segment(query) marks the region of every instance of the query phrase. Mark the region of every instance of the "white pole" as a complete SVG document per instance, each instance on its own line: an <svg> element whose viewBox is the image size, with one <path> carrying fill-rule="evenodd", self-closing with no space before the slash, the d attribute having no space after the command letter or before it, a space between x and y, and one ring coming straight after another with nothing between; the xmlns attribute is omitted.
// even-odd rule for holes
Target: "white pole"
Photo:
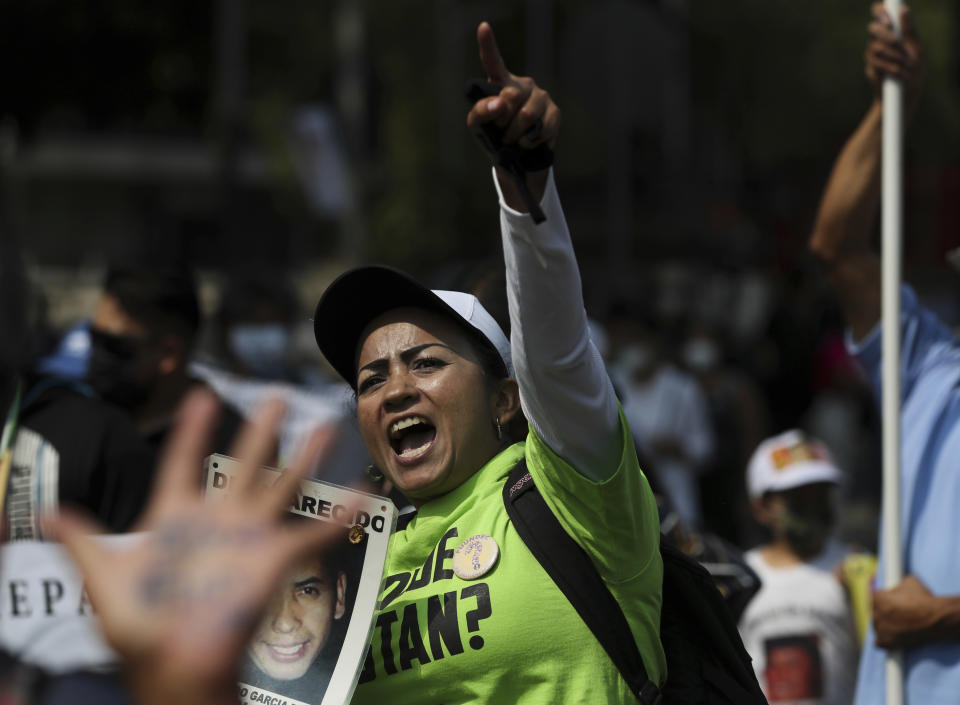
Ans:
<svg viewBox="0 0 960 705"><path fill-rule="evenodd" d="M884 588L893 587L902 580L903 574L900 522L900 421L901 395L900 370L900 303L902 228L903 87L900 81L887 77L883 84L882 158L882 383L883 452L883 524ZM886 659L886 705L904 705L903 651L888 651ZM885 0L885 7L893 21L896 32L900 34L899 17L901 0Z"/></svg>

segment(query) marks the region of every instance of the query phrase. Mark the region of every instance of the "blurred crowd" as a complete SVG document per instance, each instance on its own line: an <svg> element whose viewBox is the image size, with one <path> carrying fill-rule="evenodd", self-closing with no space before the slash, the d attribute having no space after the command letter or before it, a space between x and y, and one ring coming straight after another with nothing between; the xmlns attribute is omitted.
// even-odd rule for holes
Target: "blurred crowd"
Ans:
<svg viewBox="0 0 960 705"><path fill-rule="evenodd" d="M869 364L869 327L860 331L830 271L832 251L812 243L812 251L782 271L692 260L648 262L618 280L586 268L582 275L591 338L604 359L645 472L660 502L661 531L709 568L736 618L769 702L852 703L860 649L873 642L871 598L880 511L880 416ZM3 441L3 538L11 543L49 538L43 516L67 504L85 509L115 534L130 531L146 506L154 475L183 401L196 389L208 389L220 400L221 413L207 453L233 454L239 429L267 399L281 398L287 407L272 457L282 467L317 429L327 429L334 441L308 476L351 487L370 482L370 459L354 423L354 394L314 351L312 317L287 272L261 268L223 273L213 304L199 295L200 274L188 265L161 266L149 261L117 262L104 271L98 300L85 318L54 328L45 317L44 292L33 285L15 237L4 232L0 254L0 398L6 418ZM509 336L504 265L472 262L435 271L425 280L437 288L473 292ZM100 672L69 673L49 682L42 673L22 671L16 690L26 700L43 683L43 702L127 702L128 694ZM377 488L403 508L410 503L387 482ZM882 41L888 20L877 10L872 40ZM4 610L18 610L14 586ZM827 232L828 209L818 226ZM957 346L946 336L935 344Z"/></svg>
<svg viewBox="0 0 960 705"><path fill-rule="evenodd" d="M867 550L875 550L879 495L879 420L867 380L843 347L843 319L813 260L800 262L788 282L772 270L742 270L678 261L637 269L634 279L611 293L609 283L584 279L585 295L602 290L591 313L591 333L601 350L629 420L648 476L686 524L745 547L755 544L764 534L750 513L744 487L744 468L760 441L779 430L796 425L825 442L844 473L839 490L845 507L839 535ZM279 458L285 458L317 426L336 425L341 442L328 468L316 468L327 480L349 485L369 462L351 420L351 395L313 350L311 318L296 290L282 271L244 272L224 277L215 309L202 311L197 273L186 267L158 268L142 262L109 267L103 277L100 299L88 317L61 330L38 321L39 354L34 373L65 387L95 395L128 412L155 459L163 445L175 411L186 392L198 384L211 387L224 402L224 420L214 451L226 453L240 422L267 397L282 395L289 409L279 442ZM473 291L508 331L502 266L481 263L438 270L427 279L439 287Z"/></svg>
<svg viewBox="0 0 960 705"><path fill-rule="evenodd" d="M633 434L642 466L661 501L662 530L713 569L733 612L749 621L759 588L777 579L742 550L769 542L781 525L756 504L768 492L747 487L760 441L788 427L798 427L782 448L808 448L807 437L822 439L818 457L832 457L827 482L837 490L815 496L813 550L829 573L850 554L875 551L879 501L879 431L877 407L865 377L842 344L843 323L819 272L809 263L799 263L793 287L766 271L723 269L674 262L651 266L590 312L591 336L603 356ZM288 406L277 443L276 462L282 465L316 428L330 428L337 438L333 449L310 475L345 486L367 482L368 456L354 422L352 393L317 356L305 354L304 337L312 345L312 320L282 272L245 272L224 278L215 309L203 311L195 271L137 263L112 266L105 272L95 308L64 330L53 330L42 320L22 320L22 339L35 341L32 355L22 358L19 422L59 449L58 472L25 457L37 449L22 433L13 454L14 469L6 501L8 539L45 539L41 514L62 504L84 507L115 532L129 531L145 505L153 474L181 404L191 389L208 388L219 397L223 410L208 452L230 454L239 427L266 400L280 396ZM432 279L441 288L473 291L509 332L503 266L480 264L437 271ZM123 701L126 696L100 674L71 674L48 686L44 702ZM7 238L4 276L18 278L23 288L9 300L24 302L26 312L45 309L28 303L44 292L27 295L25 270L15 271L19 256ZM839 662L849 696L856 649L851 620ZM851 619L843 594L828 591L844 619ZM88 467L74 468L80 447ZM587 275L583 285L589 302L593 283ZM401 494L392 492L398 507L409 505Z"/></svg>

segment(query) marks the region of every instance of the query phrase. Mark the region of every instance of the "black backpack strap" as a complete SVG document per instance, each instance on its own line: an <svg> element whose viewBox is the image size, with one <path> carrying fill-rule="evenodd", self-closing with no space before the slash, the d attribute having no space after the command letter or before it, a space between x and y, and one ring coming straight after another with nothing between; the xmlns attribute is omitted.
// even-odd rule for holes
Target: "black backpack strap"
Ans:
<svg viewBox="0 0 960 705"><path fill-rule="evenodd" d="M759 684L749 655L745 648L734 620L710 573L698 562L687 555L665 538L661 537L660 549L664 570L661 640L666 653L674 655L682 651L690 655L691 636L696 635L692 658L669 660L670 682L664 690L670 702L684 702L683 689L697 680L705 682L700 687L723 693L725 698L705 702L735 703L739 705L763 705L767 703ZM695 666L691 674L689 666Z"/></svg>
<svg viewBox="0 0 960 705"><path fill-rule="evenodd" d="M513 470L503 488L503 502L514 527L531 552L573 606L607 653L638 700L645 705L659 705L662 700L660 690L648 677L643 660L622 610L602 579L588 555L567 533L547 506L526 466L525 460L521 460Z"/></svg>

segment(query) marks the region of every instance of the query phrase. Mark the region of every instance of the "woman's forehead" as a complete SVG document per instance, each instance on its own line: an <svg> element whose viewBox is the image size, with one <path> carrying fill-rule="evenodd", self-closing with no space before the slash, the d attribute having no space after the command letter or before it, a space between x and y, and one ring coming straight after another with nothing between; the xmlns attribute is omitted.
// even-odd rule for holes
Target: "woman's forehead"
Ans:
<svg viewBox="0 0 960 705"><path fill-rule="evenodd" d="M434 312L417 308L398 308L382 314L369 323L361 335L357 356L359 365L396 349L403 349L428 342L439 342L459 350L466 348L466 337L460 326L446 317Z"/></svg>

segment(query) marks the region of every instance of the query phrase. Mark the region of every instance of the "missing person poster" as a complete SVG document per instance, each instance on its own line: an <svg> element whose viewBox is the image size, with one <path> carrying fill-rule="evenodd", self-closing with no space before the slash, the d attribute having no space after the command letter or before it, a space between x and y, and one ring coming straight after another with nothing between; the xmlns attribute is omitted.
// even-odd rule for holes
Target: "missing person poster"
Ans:
<svg viewBox="0 0 960 705"><path fill-rule="evenodd" d="M240 693L243 704L300 705L341 705L350 701L367 651L376 602L382 578L388 541L396 523L396 508L389 499L322 482L304 480L289 509L293 521L332 521L348 529L341 543L319 555L307 557L293 567L270 604L248 648L241 671ZM206 494L213 500L228 493L238 462L224 455L210 455L206 461ZM277 470L263 469L266 483L279 475Z"/></svg>

